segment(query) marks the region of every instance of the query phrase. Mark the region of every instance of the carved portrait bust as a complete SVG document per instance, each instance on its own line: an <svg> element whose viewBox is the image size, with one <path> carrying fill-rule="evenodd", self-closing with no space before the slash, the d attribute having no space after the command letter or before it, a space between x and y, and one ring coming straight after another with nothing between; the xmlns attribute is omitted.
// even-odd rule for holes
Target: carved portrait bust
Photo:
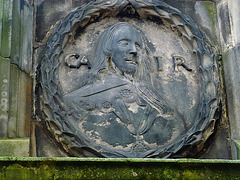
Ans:
<svg viewBox="0 0 240 180"><path fill-rule="evenodd" d="M40 113L39 117L45 121L49 130L69 154L81 157L85 156L137 158L154 157L162 158L173 157L185 157L189 154L196 154L210 135L216 120L219 101L219 96L217 90L218 78L216 64L211 50L194 22L179 11L162 2L156 2L125 0L123 1L111 1L107 5L103 2L91 3L77 10L66 17L51 35L44 51L40 68L40 93L42 98L39 104ZM163 23L167 18L167 14L174 13L183 23L182 35L176 34ZM158 13L161 18L158 22L141 19ZM85 18L94 17L97 13L101 21L88 20L86 24ZM105 11L109 9L109 14L105 18L100 12ZM179 22L168 20L173 26ZM151 10L151 6L158 7L156 11ZM128 13L135 18L131 20ZM81 30L87 25L86 31ZM110 10L115 7L118 11ZM145 22L147 28L142 27ZM68 34L74 35L71 39ZM194 53L196 48L199 53ZM90 11L91 7L96 11ZM156 32L153 36L150 32Z"/></svg>
<svg viewBox="0 0 240 180"><path fill-rule="evenodd" d="M153 65L150 49L146 45L145 38L138 30L128 23L121 22L113 25L106 30L101 37L98 43L94 62L86 80L86 85L76 90L65 95L63 100L76 110L79 117L79 122L78 126L89 140L94 141L99 145L103 144L114 152L115 151L125 156L132 157L143 157L159 146L180 136L185 130L185 125L184 120L174 107L169 104L167 100L161 94L161 90L156 89L152 83L155 77L154 76L157 70Z"/></svg>

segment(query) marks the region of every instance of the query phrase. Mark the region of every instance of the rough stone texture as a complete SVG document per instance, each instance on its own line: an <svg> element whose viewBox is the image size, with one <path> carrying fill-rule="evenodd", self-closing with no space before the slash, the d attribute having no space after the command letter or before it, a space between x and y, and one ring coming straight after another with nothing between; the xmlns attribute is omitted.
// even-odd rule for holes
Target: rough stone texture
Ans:
<svg viewBox="0 0 240 180"><path fill-rule="evenodd" d="M9 58L11 53L11 43L12 35L11 37L12 31L12 12L13 0L3 0L3 12L2 18L3 16L2 25L2 31L1 49L0 54L2 57L6 57Z"/></svg>
<svg viewBox="0 0 240 180"><path fill-rule="evenodd" d="M0 156L4 156L21 157L28 157L29 155L29 138L25 139L8 139L0 140Z"/></svg>
<svg viewBox="0 0 240 180"><path fill-rule="evenodd" d="M35 40L38 44L46 40L46 35L49 35L48 31L53 29L53 27L57 22L63 18L70 12L77 8L77 7L82 5L91 1L92 0L80 0L82 1L76 0L70 0L72 1L66 0L58 0L60 1L52 0L36 0L35 3L36 19Z"/></svg>
<svg viewBox="0 0 240 180"><path fill-rule="evenodd" d="M75 1L68 2L64 1L53 2L44 0L46 1L36 1L35 5L36 13L36 27L35 31L36 35L35 37L36 45L40 45L45 42L47 38L58 21L59 21L67 14L73 10L80 5L88 1L75 2ZM171 0L165 0L165 2L173 6L178 8L185 13L191 16L199 25L209 39L211 39L212 45L216 47L219 43L218 36L218 28L216 24L217 20L216 6L215 1L200 1L178 0L179 1ZM227 120L222 126L225 128L220 128L212 139L212 144L205 154L200 158L222 158L231 159L229 137L229 132L228 125ZM57 152L55 154L48 149L39 148L37 154L41 156L47 156L49 153L53 156L59 156ZM53 143L45 138L48 136L43 135L39 137L38 142L44 144L48 145L52 147L59 148ZM59 3L61 3L62 7L57 9L54 7L59 7ZM39 135L42 133L38 133ZM51 10L54 9L54 11Z"/></svg>
<svg viewBox="0 0 240 180"><path fill-rule="evenodd" d="M0 158L0 179L6 180L11 179L88 179L195 179L193 180L202 179L240 179L240 170L239 172L240 165L239 161L197 160L188 160L184 159L180 160L164 160L142 159L92 159L64 158Z"/></svg>
<svg viewBox="0 0 240 180"><path fill-rule="evenodd" d="M32 72L32 53L33 49L32 47L33 25L33 7L26 1L22 0L20 1L14 1L13 4L13 19L12 38L11 63L16 64L20 69L29 74L33 73Z"/></svg>
<svg viewBox="0 0 240 180"><path fill-rule="evenodd" d="M216 5L213 0L212 2L208 1L196 1L198 0L193 1L179 0L180 1L172 0L162 0L165 2L177 8L191 17L200 27L213 44L213 46L216 46L218 42L217 33L217 27L216 23L217 18L216 13Z"/></svg>
<svg viewBox="0 0 240 180"><path fill-rule="evenodd" d="M34 119L31 123L31 133L30 152L30 156L37 157L66 157L68 156L66 152L60 147L59 146L56 141L48 131L46 131L46 127L44 126L42 122L35 120Z"/></svg>
<svg viewBox="0 0 240 180"><path fill-rule="evenodd" d="M29 137L30 133L31 103L32 80L30 76L32 69L32 50L33 8L29 5L28 1L20 0L21 1L5 0L1 0L0 3L0 139L0 156L29 156L29 139L6 139L8 138Z"/></svg>
<svg viewBox="0 0 240 180"><path fill-rule="evenodd" d="M11 65L10 83L11 85L10 92L10 96L11 98L9 103L10 103L9 113L8 128L8 137L12 138L17 137L17 129L18 111L18 95L17 91L18 91L20 85L19 84L19 80L18 82L19 77L19 73L20 73L18 69L15 65Z"/></svg>
<svg viewBox="0 0 240 180"><path fill-rule="evenodd" d="M238 44L240 40L239 29L240 20L239 15L239 1L233 0L223 0L218 2L218 15L220 34L220 38L222 42L222 47L224 54L223 59L225 74L226 86L228 102L229 117L231 122L232 139L240 139L240 128L239 82L239 53L240 49ZM11 62L18 65L19 58L23 58L19 66L27 72L31 73L31 59L31 47L31 26L27 22L31 21L32 15L31 8L27 2L23 1L2 0L0 3L0 33L3 38L0 38L0 54L5 57L10 57L11 51ZM6 60L0 62L0 79L5 77L1 75L7 74L10 90L7 94L9 97L9 118L8 123L5 117L6 113L0 113L0 137L7 137L25 136L29 134L29 125L31 110L31 81L30 77L19 70L18 67L9 64L9 58L6 66L1 64ZM80 1L75 0L71 1L37 0L35 2L37 14L36 27L36 42L41 43L45 41L47 33L59 20L76 7L90 0ZM194 20L200 23L200 25L209 37L215 39L216 32L214 32L215 22L204 21L206 20L203 12L210 13L208 10L214 7L214 3L210 3L210 1L174 0L165 0L165 2L177 7L188 14L191 14ZM215 138L207 153L203 158L230 158L229 152L225 149L229 149L228 132L228 128L224 128L217 133ZM53 143L47 139L41 144L44 146ZM42 151L41 155L46 156L51 152ZM22 37L26 40L20 40L21 33L26 34ZM4 87L0 92L5 96ZM19 10L22 4L24 6L23 11ZM212 7L204 6L205 3L209 4ZM14 13L12 18L11 13L12 7ZM1 85L8 81L0 81ZM8 11L3 11L3 8L8 9ZM8 24L11 19L13 24ZM19 90L19 95L14 92ZM51 149L56 148L52 144ZM48 15L43 18L43 14ZM54 156L59 156L57 152ZM24 22L21 26L20 21ZM13 32L11 37L9 33ZM3 17L5 20L1 21ZM21 44L28 46L21 46ZM26 49L28 53L25 54ZM20 81L15 79L21 79ZM24 100L27 98L27 102ZM27 128L27 134L25 131ZM10 68L5 68L7 66Z"/></svg>
<svg viewBox="0 0 240 180"><path fill-rule="evenodd" d="M240 140L236 140L234 141L235 147L237 150L236 149L236 154L238 161L240 158Z"/></svg>
<svg viewBox="0 0 240 180"><path fill-rule="evenodd" d="M31 77L27 74L21 71L20 72L19 84L18 95L18 114L17 129L17 133L18 137L25 137L30 135L30 126L32 107L32 84Z"/></svg>
<svg viewBox="0 0 240 180"><path fill-rule="evenodd" d="M219 24L218 22L220 34L221 45L223 50L225 49L226 50L230 45L231 47L231 42L232 38L231 33L231 27L230 22L229 11L227 1L223 1L217 6L218 14L218 18Z"/></svg>
<svg viewBox="0 0 240 180"><path fill-rule="evenodd" d="M25 73L18 69L19 68L15 65L11 64L10 66L10 70L9 93L9 105L8 118L7 137L13 138L14 137L25 137L30 135L30 129L31 107L31 92L32 88L31 83L31 78Z"/></svg>
<svg viewBox="0 0 240 180"><path fill-rule="evenodd" d="M0 51L1 49L2 44L1 46L2 39L1 37L2 33L2 27L3 13L3 1L0 1Z"/></svg>
<svg viewBox="0 0 240 180"><path fill-rule="evenodd" d="M32 61L30 60L32 57L32 48L33 14L33 8L28 2L23 0L17 1L8 0L4 0L0 2L0 7L1 11L0 16L0 32L1 36L0 41L0 53L1 57L10 58L11 55L11 63L17 64L19 68L28 73L31 74L32 68Z"/></svg>
<svg viewBox="0 0 240 180"><path fill-rule="evenodd" d="M34 143L36 143L34 148L36 149L36 156L39 157L67 157L68 155L58 144L54 138L53 140L52 134L51 136L50 132L46 131L46 128L43 123L39 122L33 122L34 124L33 123L34 128L33 128L36 139ZM39 148L36 148L36 144L37 146Z"/></svg>
<svg viewBox="0 0 240 180"><path fill-rule="evenodd" d="M215 136L213 141L211 141L211 143L208 149L206 149L206 152L201 156L199 157L202 159L232 159L230 142L229 133L229 129L227 128L223 128L219 130Z"/></svg>
<svg viewBox="0 0 240 180"><path fill-rule="evenodd" d="M239 120L240 114L240 85L240 80L238 76L239 76L240 70L239 66L240 56L240 45L230 49L229 50L224 52L223 57L223 61L225 73L225 86L227 94L228 104L228 112L230 120L231 130L232 137L233 139L240 138L240 118Z"/></svg>
<svg viewBox="0 0 240 180"><path fill-rule="evenodd" d="M9 106L9 91L10 73L10 59L8 58L4 58L0 57L0 138L4 138L8 136L8 120L9 114L8 116Z"/></svg>
<svg viewBox="0 0 240 180"><path fill-rule="evenodd" d="M1 94L0 99L1 104L0 105L0 117L1 121L0 132L0 137L2 138L11 137L9 138L18 137L25 137L30 135L30 131L31 105L31 90L32 92L31 78L25 73L18 69L16 65L10 64L10 59L6 58L0 58L0 87L1 85L0 94Z"/></svg>
<svg viewBox="0 0 240 180"><path fill-rule="evenodd" d="M239 18L240 12L240 8L239 10L240 5L240 1L238 0L229 0L228 3L229 8L230 12L229 10L230 15L228 15L232 18L230 20L232 32L233 41L233 45L235 46L239 44L240 42L240 36L239 32L240 22L240 16Z"/></svg>
<svg viewBox="0 0 240 180"><path fill-rule="evenodd" d="M20 58L21 38L21 16L20 1L14 1L13 4L13 21L12 23L13 27L12 34L12 43L13 45L11 49L11 62L15 64L19 64L18 63L20 59Z"/></svg>
<svg viewBox="0 0 240 180"><path fill-rule="evenodd" d="M20 5L22 6L21 13L21 42L20 57L20 61L18 64L19 68L25 72L29 74L33 73L32 72L32 58L33 50L32 46L33 32L33 8L30 4L25 1L20 2L24 4Z"/></svg>

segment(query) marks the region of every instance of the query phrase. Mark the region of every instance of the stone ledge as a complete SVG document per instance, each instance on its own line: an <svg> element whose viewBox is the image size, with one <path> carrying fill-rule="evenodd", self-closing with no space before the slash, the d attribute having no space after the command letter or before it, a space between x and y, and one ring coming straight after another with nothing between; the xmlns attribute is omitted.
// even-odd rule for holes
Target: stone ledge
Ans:
<svg viewBox="0 0 240 180"><path fill-rule="evenodd" d="M13 156L24 157L28 157L29 155L29 138L24 138L19 139L0 139L0 156Z"/></svg>
<svg viewBox="0 0 240 180"><path fill-rule="evenodd" d="M26 158L0 157L0 179L13 179L17 177L20 179L38 179L42 178L47 179L175 179L240 179L240 161L232 160L208 160L186 159L169 159L165 160L161 159L111 159L89 158Z"/></svg>

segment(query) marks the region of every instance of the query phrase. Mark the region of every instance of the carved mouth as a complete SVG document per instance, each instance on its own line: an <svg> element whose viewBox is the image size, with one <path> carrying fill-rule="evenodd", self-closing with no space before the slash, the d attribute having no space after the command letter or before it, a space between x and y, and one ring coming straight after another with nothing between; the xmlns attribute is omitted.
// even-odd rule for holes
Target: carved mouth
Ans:
<svg viewBox="0 0 240 180"><path fill-rule="evenodd" d="M137 65L138 64L135 60L131 59L126 59L126 63L127 62L131 64Z"/></svg>

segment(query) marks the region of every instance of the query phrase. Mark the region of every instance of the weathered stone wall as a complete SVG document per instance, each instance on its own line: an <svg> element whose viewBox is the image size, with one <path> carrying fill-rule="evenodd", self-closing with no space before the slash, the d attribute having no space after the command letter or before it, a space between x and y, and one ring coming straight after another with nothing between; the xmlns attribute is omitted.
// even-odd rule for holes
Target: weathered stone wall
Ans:
<svg viewBox="0 0 240 180"><path fill-rule="evenodd" d="M32 69L32 40L33 18L33 6L26 1L1 0L0 3L0 73L0 138L5 140L0 140L0 155L21 155L28 156L31 117L32 105L32 81L31 77ZM14 143L22 140L21 139L13 140L11 138L28 138L28 141L25 139L20 142L24 144L24 148L20 148Z"/></svg>
<svg viewBox="0 0 240 180"><path fill-rule="evenodd" d="M78 7L86 3L90 2L90 0L74 0L70 1L66 0L57 1L53 0L34 0L35 17L34 32L35 35L33 39L34 49L34 55L35 53L34 60L34 75L36 75L37 67L39 64L41 51L43 50L48 37L59 22L63 18L70 12L74 10ZM33 118L32 123L32 134L31 138L33 139L32 143L32 147L31 156L38 156L43 157L45 156L54 157L68 156L61 146L57 143L47 129L45 124L41 120ZM37 100L35 96L32 103L35 105ZM36 76L34 76L34 84L36 84ZM35 94L35 89L33 89L33 93ZM35 116L35 107L33 110Z"/></svg>
<svg viewBox="0 0 240 180"><path fill-rule="evenodd" d="M69 156L54 139L41 120L35 117L35 107L36 99L35 95L36 73L39 62L39 56L50 34L62 18L79 6L90 1L68 0L57 1L53 0L0 0L0 156L36 156L59 157ZM222 83L222 119L217 125L217 130L210 138L202 152L197 158L224 159L239 159L240 149L240 96L239 92L240 88L239 76L240 66L240 37L239 33L240 21L240 0L162 0L179 9L193 18L211 41L220 64ZM21 179L47 178L52 179L74 179L78 178L93 179L103 178L112 179L175 179L240 179L239 161L207 160L178 160L126 159L91 159L63 158L6 158L0 158L0 179L16 179L16 175Z"/></svg>
<svg viewBox="0 0 240 180"><path fill-rule="evenodd" d="M239 91L240 93L240 83L239 79L240 65L240 56L239 52L240 48L240 38L239 34L240 20L240 9L239 11L240 1L238 0L218 0L217 2L218 18L219 22L218 24L218 28L220 32L221 48L223 65L224 69L224 79L225 84L224 86L226 90L227 104L228 108L227 113L229 117L231 133L232 147L233 158L239 158L239 145L238 141L240 138L240 96Z"/></svg>
<svg viewBox="0 0 240 180"><path fill-rule="evenodd" d="M89 0L83 1L77 2L79 1L46 1L36 1L34 5L35 5L36 16L35 33L34 43L35 45L35 55L41 54L44 43L46 43L48 37L59 22L62 18L82 4L89 2ZM209 38L215 50L216 55L221 54L219 34L218 26L217 5L216 1L196 1L182 0L180 1L167 0L163 1L177 8L186 14L191 16L196 23L198 24L205 34L207 38ZM217 130L207 143L201 155L199 154L198 158L212 158L231 159L230 143L229 130L229 126L227 118L226 113L223 113L221 120L217 125ZM61 146L60 147L49 132L44 129L46 129L45 124L38 120L34 122L34 136L38 137L34 146L37 144L41 144L36 147L36 152L35 152L37 156L69 156L64 151ZM225 96L222 96L223 112L227 111L226 110L225 105ZM35 67L37 66L39 59L36 57L35 62L36 62ZM46 148L46 146L50 147L52 148ZM224 94L224 91L221 93ZM61 6L61 8L57 7Z"/></svg>
<svg viewBox="0 0 240 180"><path fill-rule="evenodd" d="M0 100L0 138L5 140L0 140L0 148L0 155L13 155L18 156L18 152L6 154L5 152L9 142L9 147L19 147L10 138L29 138L31 132L31 156L68 156L46 129L45 125L40 120L35 118L35 99L36 69L39 63L39 56L49 35L60 20L79 6L90 1L66 0L57 1L53 0L36 0L32 1L22 0L18 1L10 0L1 0L0 3ZM239 111L240 104L239 93L240 85L238 76L239 72L239 54L240 50L239 45L240 38L238 31L240 22L239 15L239 0L213 0L209 1L205 0L200 1L196 0L165 0L163 1L179 9L193 18L211 41L220 62L220 67L222 69L222 85L223 83L222 98L223 112L221 121L218 124L217 130L207 143L203 153L199 154L199 158L221 158L225 159L238 158L238 141L240 138L240 126ZM28 154L26 148L30 142L22 139L26 144L24 151ZM1 153L2 149L5 153ZM224 99L227 98L227 103Z"/></svg>
<svg viewBox="0 0 240 180"><path fill-rule="evenodd" d="M221 97L222 105L222 118L218 125L218 129L211 142L211 144L206 151L200 158L212 158L231 159L232 155L230 149L231 149L230 142L230 131L229 126L228 117L226 113L227 109L226 108L226 99L224 85L224 78L221 55L222 54L219 27L219 20L221 20L218 15L219 11L217 2L213 0L211 1L185 0L187 1L181 0L174 1L170 0L165 0L164 2L168 3L173 6L178 8L182 11L191 16L198 24L205 33L207 38L209 38L215 50L216 57L219 61L219 66L221 75L222 87L223 87L222 92L222 99ZM226 35L228 35L228 29L223 29L226 31ZM228 12L227 10L221 11L227 14Z"/></svg>

